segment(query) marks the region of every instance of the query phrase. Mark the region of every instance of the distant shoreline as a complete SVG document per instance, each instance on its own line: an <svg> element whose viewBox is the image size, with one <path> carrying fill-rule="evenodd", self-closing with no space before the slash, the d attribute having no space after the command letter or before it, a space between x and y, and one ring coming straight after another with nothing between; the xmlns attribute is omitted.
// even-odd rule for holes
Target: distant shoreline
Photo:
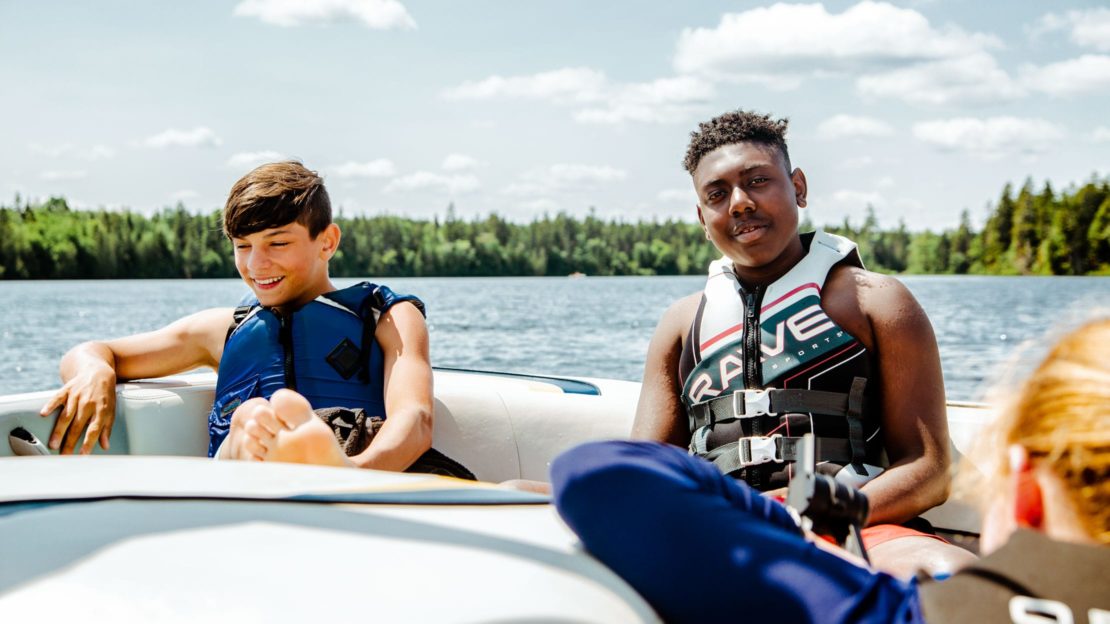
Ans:
<svg viewBox="0 0 1110 624"><path fill-rule="evenodd" d="M333 277L381 276L388 277L610 276L699 275L717 255L699 224L677 221L631 223L600 220L591 214L581 219L561 213L518 225L494 214L470 220L458 219L450 209L445 219L420 220L391 216L337 218L344 240L330 264ZM1038 193L1029 181L1017 191L1007 184L982 231L975 231L965 210L957 227L940 232L909 232L903 225L887 231L880 228L873 209L868 207L862 224L845 223L823 229L856 240L865 267L878 272L908 275L1110 275L1110 180L1092 180L1083 186L1057 194L1048 184ZM0 279L83 279L220 278L236 276L231 245L222 232L219 212L192 214L182 204L149 217L130 212L72 210L62 197L24 206L18 198L14 206L0 206ZM803 220L801 231L813 230L813 224Z"/></svg>

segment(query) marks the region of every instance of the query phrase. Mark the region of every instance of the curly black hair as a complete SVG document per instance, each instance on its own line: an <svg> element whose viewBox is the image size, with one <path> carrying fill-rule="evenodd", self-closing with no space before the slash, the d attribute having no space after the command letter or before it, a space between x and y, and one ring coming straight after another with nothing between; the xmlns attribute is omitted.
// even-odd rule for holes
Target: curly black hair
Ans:
<svg viewBox="0 0 1110 624"><path fill-rule="evenodd" d="M683 164L687 171L692 175L703 157L719 147L742 142L753 142L776 146L782 153L787 172L791 171L790 159L785 139L788 123L788 118L773 119L768 115L739 109L734 111L727 112L699 125L691 134Z"/></svg>

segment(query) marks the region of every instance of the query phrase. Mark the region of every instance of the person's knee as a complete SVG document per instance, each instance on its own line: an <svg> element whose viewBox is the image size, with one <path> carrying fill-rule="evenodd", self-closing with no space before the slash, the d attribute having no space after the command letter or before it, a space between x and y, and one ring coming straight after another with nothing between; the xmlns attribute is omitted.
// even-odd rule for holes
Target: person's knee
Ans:
<svg viewBox="0 0 1110 624"><path fill-rule="evenodd" d="M604 441L586 443L563 453L554 460L551 467L553 500L560 513L572 525L590 524L592 518L603 517L612 520L637 506L638 501L648 500L658 495L665 496L667 491L676 487L675 472L669 464L667 454L679 450L656 443L622 441Z"/></svg>
<svg viewBox="0 0 1110 624"><path fill-rule="evenodd" d="M614 473L631 473L624 476L635 478L636 469L629 472L628 468L638 464L636 448L644 443L617 440L584 443L565 452L556 457L551 466L551 482L557 496L584 488L592 488L595 482L612 480Z"/></svg>
<svg viewBox="0 0 1110 624"><path fill-rule="evenodd" d="M907 536L890 540L869 548L868 553L874 566L894 576L906 578L911 577L921 571L933 576L950 574L976 561L977 557L971 553L956 546L925 536Z"/></svg>

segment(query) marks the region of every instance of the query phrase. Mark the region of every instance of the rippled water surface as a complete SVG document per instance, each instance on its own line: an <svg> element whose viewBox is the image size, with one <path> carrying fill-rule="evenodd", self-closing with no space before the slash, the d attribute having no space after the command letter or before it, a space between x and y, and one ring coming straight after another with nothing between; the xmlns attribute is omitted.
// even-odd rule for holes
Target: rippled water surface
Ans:
<svg viewBox="0 0 1110 624"><path fill-rule="evenodd" d="M382 280L395 290L417 294L427 302L434 365L440 366L619 378L639 380L653 327L669 302L700 289L703 277L591 277L582 279L554 278L430 278ZM46 389L57 385L57 360L70 346L86 339L112 337L154 329L190 312L209 307L234 305L246 290L238 280L0 281L0 394ZM1074 322L1097 308L1110 313L1110 278L911 276L902 279L926 309L937 332L949 398L976 399L1006 360L1021 352L1035 358L1037 339L1059 322ZM340 288L358 280L335 280ZM1033 348L1019 346L1033 340Z"/></svg>

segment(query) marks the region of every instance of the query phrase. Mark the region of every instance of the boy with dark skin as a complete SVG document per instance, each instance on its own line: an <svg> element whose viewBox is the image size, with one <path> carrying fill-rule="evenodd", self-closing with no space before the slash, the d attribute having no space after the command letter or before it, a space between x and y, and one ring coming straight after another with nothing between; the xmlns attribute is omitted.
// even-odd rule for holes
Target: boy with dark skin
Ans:
<svg viewBox="0 0 1110 624"><path fill-rule="evenodd" d="M820 292L820 306L830 319L858 340L877 363L873 396L880 400L881 436L890 465L862 487L871 504L870 525L903 523L946 500L949 484L948 470L950 464L944 390L937 345L929 320L910 292L895 278L870 272L846 262L833 265ZM737 110L702 125L691 144L686 163L698 197L697 214L707 239L732 263L734 274L744 289L764 287L783 277L807 255L807 249L798 233L799 210L807 205L807 182L801 169L791 168L784 144L764 139L768 131L782 139L787 122ZM632 437L665 442L686 448L691 441L679 364L703 294L699 292L677 301L663 314L650 344ZM877 566L904 575L920 568L936 570L952 569L971 555L931 537L910 533L872 547L869 553ZM755 124L755 139L734 140L736 125Z"/></svg>
<svg viewBox="0 0 1110 624"><path fill-rule="evenodd" d="M383 353L383 401L388 417L368 448L356 456L346 457L330 428L313 413L310 403L293 390L279 389L269 398L257 397L244 401L233 412L226 440L219 448L218 458L264 461L281 461L402 471L431 447L433 407L432 382L427 329L422 313L412 302L401 300L380 314L373 337ZM48 446L63 453L90 453L97 442L107 450L115 413L115 386L117 381L160 377L206 366L219 370L234 308L218 308L199 311L154 331L111 340L82 343L64 354L60 367L63 386L40 412L45 417L60 409ZM281 209L298 211L295 221L270 227L254 227L249 220L244 231L228 234L234 247L236 269L262 305L280 312L296 310L323 294L337 291L328 274L328 263L340 244L341 230L331 220L330 205L320 177L297 162L265 164L237 182L228 204L244 199L266 206L277 202ZM306 225L306 197L315 197L323 212L316 222ZM266 207L247 217L266 219Z"/></svg>

